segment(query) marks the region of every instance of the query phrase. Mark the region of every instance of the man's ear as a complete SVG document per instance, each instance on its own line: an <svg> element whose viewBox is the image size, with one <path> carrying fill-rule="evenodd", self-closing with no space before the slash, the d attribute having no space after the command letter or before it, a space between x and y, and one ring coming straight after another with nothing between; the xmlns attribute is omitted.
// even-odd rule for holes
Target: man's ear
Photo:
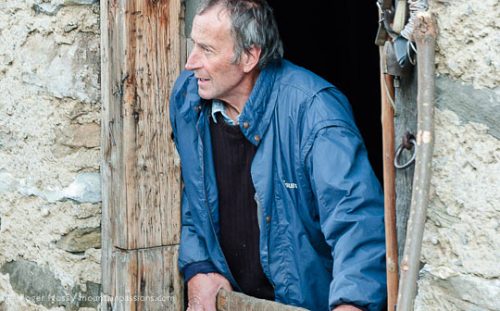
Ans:
<svg viewBox="0 0 500 311"><path fill-rule="evenodd" d="M250 49L242 54L242 60L241 64L243 65L243 70L246 74L247 73L251 71L258 66L258 65L260 58L261 53L261 49L260 47L252 46Z"/></svg>

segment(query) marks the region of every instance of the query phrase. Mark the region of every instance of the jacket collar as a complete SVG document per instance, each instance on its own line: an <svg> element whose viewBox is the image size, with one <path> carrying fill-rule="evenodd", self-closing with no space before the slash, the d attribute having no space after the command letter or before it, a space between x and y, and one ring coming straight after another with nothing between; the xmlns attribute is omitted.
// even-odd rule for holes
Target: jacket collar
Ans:
<svg viewBox="0 0 500 311"><path fill-rule="evenodd" d="M239 118L239 124L242 132L249 141L257 147L260 143L271 119L277 99L278 91L274 86L277 78L278 72L281 68L282 64L282 60L278 60L270 63L261 71L258 78ZM199 97L196 79L192 79L187 87L187 101L190 102L190 109L199 119L201 110L207 109L207 112L201 115L210 115L208 111L210 109L212 101L203 99ZM190 76L194 76L191 72Z"/></svg>
<svg viewBox="0 0 500 311"><path fill-rule="evenodd" d="M276 102L278 90L274 87L278 72L281 67L281 61L276 61L267 65L261 72L239 118L240 127L243 133L250 142L257 146L260 142L268 126L272 116Z"/></svg>

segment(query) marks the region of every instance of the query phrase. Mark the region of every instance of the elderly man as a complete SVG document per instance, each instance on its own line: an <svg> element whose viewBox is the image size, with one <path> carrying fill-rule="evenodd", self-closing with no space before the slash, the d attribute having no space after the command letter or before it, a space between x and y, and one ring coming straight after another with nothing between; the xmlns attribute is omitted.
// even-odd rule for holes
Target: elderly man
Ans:
<svg viewBox="0 0 500 311"><path fill-rule="evenodd" d="M170 102L172 127L176 144L181 160L184 185L182 201L182 227L179 265L188 287L189 310L215 310L215 297L220 288L233 289L257 297L315 310L382 310L386 298L385 255L382 197L379 185L368 162L366 150L354 122L348 102L339 90L316 75L283 59L283 49L271 8L264 0L213 0L203 2L194 20L191 35L193 49L186 63L186 69L176 81Z"/></svg>

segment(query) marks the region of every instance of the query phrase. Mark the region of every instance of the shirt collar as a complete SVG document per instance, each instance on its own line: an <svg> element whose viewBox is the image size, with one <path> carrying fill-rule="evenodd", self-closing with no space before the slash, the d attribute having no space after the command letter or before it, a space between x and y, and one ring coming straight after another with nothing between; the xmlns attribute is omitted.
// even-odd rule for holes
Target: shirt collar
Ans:
<svg viewBox="0 0 500 311"><path fill-rule="evenodd" d="M211 115L214 123L217 123L216 116L217 113L221 113L224 119L224 121L230 125L235 125L239 124L232 119L231 119L226 112L225 106L224 103L218 100L213 100L212 102L211 111ZM240 114L239 116L238 114L237 119L238 121Z"/></svg>
<svg viewBox="0 0 500 311"><path fill-rule="evenodd" d="M256 146L258 146L268 126L272 116L277 99L279 90L275 86L276 80L279 76L279 72L284 64L286 64L286 60L278 60L267 64L261 72L246 104L238 119L240 127L246 138ZM198 94L198 87L195 81L190 86L187 93L193 109L199 116L203 106L207 107L209 112L212 105L209 100L201 99ZM202 105L208 103L208 107ZM191 99L192 96L198 100Z"/></svg>

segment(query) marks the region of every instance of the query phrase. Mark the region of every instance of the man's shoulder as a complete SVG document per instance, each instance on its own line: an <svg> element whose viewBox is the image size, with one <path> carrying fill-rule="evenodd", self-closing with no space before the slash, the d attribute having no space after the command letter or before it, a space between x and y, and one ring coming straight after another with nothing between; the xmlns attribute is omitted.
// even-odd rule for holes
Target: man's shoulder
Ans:
<svg viewBox="0 0 500 311"><path fill-rule="evenodd" d="M350 128L357 132L356 127L349 102L345 95L336 87L324 79L310 71L294 64L290 62L284 61L281 67L280 77L278 81L280 90L278 97L278 110L282 119L287 119L291 116L295 116L298 120L295 124L300 124L302 133L306 136L311 135L312 138L321 128L333 126L338 126Z"/></svg>
<svg viewBox="0 0 500 311"><path fill-rule="evenodd" d="M293 89L297 91L301 92L306 96L313 96L322 90L330 88L334 88L334 86L330 83L318 75L307 69L291 62L283 59L280 73L279 84L281 88L285 90L287 89L291 90Z"/></svg>
<svg viewBox="0 0 500 311"><path fill-rule="evenodd" d="M301 110L301 117L312 117L316 122L320 119L351 119L351 108L347 98L339 89L324 79L312 72L302 67L296 65L288 61L283 61L281 68L280 78L278 82L280 86L280 100L288 107L296 106L295 108Z"/></svg>

